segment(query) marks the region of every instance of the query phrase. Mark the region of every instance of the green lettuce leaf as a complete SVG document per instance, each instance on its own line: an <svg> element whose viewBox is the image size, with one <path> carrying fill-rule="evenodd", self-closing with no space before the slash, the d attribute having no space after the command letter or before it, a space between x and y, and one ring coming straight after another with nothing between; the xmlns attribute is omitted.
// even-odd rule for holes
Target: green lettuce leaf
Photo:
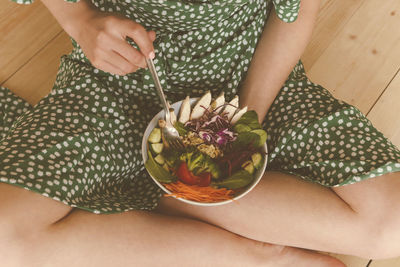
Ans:
<svg viewBox="0 0 400 267"><path fill-rule="evenodd" d="M229 189L236 189L241 188L248 185L249 184L253 181L253 175L248 172L244 170L239 170L233 174L228 178L221 181L215 182L212 183L212 186L223 187Z"/></svg>
<svg viewBox="0 0 400 267"><path fill-rule="evenodd" d="M177 177L175 177L161 166L156 162L155 161L149 149L148 152L148 159L145 164L146 169L147 169L152 176L158 181L164 183L170 183L175 181Z"/></svg>
<svg viewBox="0 0 400 267"><path fill-rule="evenodd" d="M176 121L174 125L174 126L177 130L180 136L182 136L186 135L188 131L182 123L178 121Z"/></svg>
<svg viewBox="0 0 400 267"><path fill-rule="evenodd" d="M257 113L253 110L250 110L243 114L241 118L236 122L236 125L239 124L247 125L249 127L253 130L254 129L260 129L262 128L259 122L258 121L258 117Z"/></svg>

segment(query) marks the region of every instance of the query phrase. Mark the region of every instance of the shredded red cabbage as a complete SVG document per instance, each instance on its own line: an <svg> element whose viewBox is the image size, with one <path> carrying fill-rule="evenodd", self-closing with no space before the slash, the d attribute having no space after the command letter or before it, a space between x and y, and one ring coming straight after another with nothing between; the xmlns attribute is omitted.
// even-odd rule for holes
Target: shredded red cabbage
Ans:
<svg viewBox="0 0 400 267"><path fill-rule="evenodd" d="M220 106L211 111L202 106L205 110L203 116L197 119L189 121L185 123L185 127L198 134L206 143L211 144L217 145L218 147L222 147L235 140L237 134L233 131L228 119L227 114L223 112L221 113L216 113L216 110L220 110Z"/></svg>

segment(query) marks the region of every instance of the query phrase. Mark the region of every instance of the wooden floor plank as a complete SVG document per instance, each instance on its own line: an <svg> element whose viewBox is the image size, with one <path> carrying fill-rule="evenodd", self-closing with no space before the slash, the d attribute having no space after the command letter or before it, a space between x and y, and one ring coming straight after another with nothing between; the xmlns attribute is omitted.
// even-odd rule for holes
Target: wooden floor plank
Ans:
<svg viewBox="0 0 400 267"><path fill-rule="evenodd" d="M400 111L400 72L398 72L396 76L385 91L383 95L381 96L367 116L372 122L376 128L383 132L387 138L388 138L398 147L400 147L400 121L399 117Z"/></svg>
<svg viewBox="0 0 400 267"><path fill-rule="evenodd" d="M368 266L371 267L399 267L400 265L400 258L393 258L395 259L381 260L376 260L372 261L372 263Z"/></svg>
<svg viewBox="0 0 400 267"><path fill-rule="evenodd" d="M72 47L69 37L63 32L49 43L25 65L6 81L3 86L7 87L17 95L21 97L33 105L37 103L41 98L48 94L52 87L57 73L61 55L69 53L71 51Z"/></svg>
<svg viewBox="0 0 400 267"><path fill-rule="evenodd" d="M61 28L40 1L36 1L33 5L19 5L9 1L0 1L0 62L0 84L10 77L16 71L51 40L61 32Z"/></svg>
<svg viewBox="0 0 400 267"><path fill-rule="evenodd" d="M364 0L324 0L322 3L311 39L303 55L302 60L306 70L310 69L317 60L332 42L338 34L345 26L361 5Z"/></svg>
<svg viewBox="0 0 400 267"><path fill-rule="evenodd" d="M316 61L308 72L311 80L321 84L331 91L335 96L357 106L362 112L366 113L372 106L394 75L400 65L400 51L399 47L400 33L398 29L400 24L400 1L396 0L389 0L385 1L377 0L364 1L346 25L334 39L327 49L321 55Z"/></svg>
<svg viewBox="0 0 400 267"><path fill-rule="evenodd" d="M395 70L400 67L400 52L398 48L400 40L400 36L398 31L400 10L398 0L383 1L379 0L324 0L313 37L304 55L303 60L311 78L331 90L336 96L356 105L364 112L368 111L378 98L378 100L368 116L377 128L384 132L394 143L400 146L400 123L394 123L395 115L400 113L399 105L394 102L400 100L400 75L399 73L379 99L383 90L395 74ZM0 4L0 40L2 44L0 48L0 83L5 80L18 69L4 84L33 105L38 102L40 98L47 94L52 87L59 64L59 57L71 49L69 40L65 33L56 36L61 30L55 21L39 1L35 4L30 6L19 6L3 0ZM344 255L332 255L344 261L348 267L365 267L369 260ZM388 261L374 261L371 267L389 267L400 266L399 259ZM373 265L381 263L387 265ZM391 15L394 10L396 15Z"/></svg>
<svg viewBox="0 0 400 267"><path fill-rule="evenodd" d="M348 267L364 267L368 264L369 260L370 259L365 259L353 256L345 255L329 254L332 256L339 259L340 260Z"/></svg>

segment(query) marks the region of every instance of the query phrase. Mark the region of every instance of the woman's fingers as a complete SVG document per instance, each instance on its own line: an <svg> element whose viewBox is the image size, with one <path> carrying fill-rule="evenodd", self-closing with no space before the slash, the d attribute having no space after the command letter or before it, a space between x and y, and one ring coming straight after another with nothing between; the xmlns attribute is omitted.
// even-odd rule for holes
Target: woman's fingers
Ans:
<svg viewBox="0 0 400 267"><path fill-rule="evenodd" d="M143 62L145 65L145 58L155 58L153 43L144 27L139 24L132 21L128 19L124 25L124 27L123 32L125 36L123 37L129 37L138 45L140 50L144 57L143 58Z"/></svg>
<svg viewBox="0 0 400 267"><path fill-rule="evenodd" d="M101 52L100 53L97 57L91 64L97 68L110 73L121 75L125 75L132 72L136 71L139 67L136 66L127 61L127 60L117 53L111 50L106 52L105 51Z"/></svg>
<svg viewBox="0 0 400 267"><path fill-rule="evenodd" d="M155 39L155 33L151 31L147 32L145 28L139 24L124 17L104 12L98 12L87 24L82 26L85 30L75 38L80 45L83 51L89 60L95 67L110 73L122 75L136 71L139 68L146 68L146 58L154 58L154 51L153 42ZM139 49L132 47L127 41L127 37L131 38L134 42L138 45Z"/></svg>
<svg viewBox="0 0 400 267"><path fill-rule="evenodd" d="M136 49L134 48L125 41L117 38L116 38L112 40L111 39L110 45L109 47L114 51L123 57L127 62L128 63L132 65L144 68L147 66L145 60L144 55Z"/></svg>
<svg viewBox="0 0 400 267"><path fill-rule="evenodd" d="M135 71L140 67L146 67L144 66L140 66L133 64L129 61L128 62L126 54L122 54L118 51L114 50L109 50L111 51L107 51L107 55L104 57L106 61L117 67L119 69L126 74L131 73ZM135 51L138 53L140 52Z"/></svg>
<svg viewBox="0 0 400 267"><path fill-rule="evenodd" d="M102 70L113 74L117 74L123 76L127 74L129 74L128 73L122 70L118 67L111 63L107 61L103 61L102 64L103 67ZM136 66L136 71L138 69ZM134 71L131 72L134 72L135 70Z"/></svg>
<svg viewBox="0 0 400 267"><path fill-rule="evenodd" d="M147 33L152 43L153 42L154 42L156 38L156 33L153 31L148 31Z"/></svg>
<svg viewBox="0 0 400 267"><path fill-rule="evenodd" d="M98 61L100 62L92 63L92 65L96 68L109 73L121 75L121 76L125 75L122 71L113 65L106 61L102 60Z"/></svg>

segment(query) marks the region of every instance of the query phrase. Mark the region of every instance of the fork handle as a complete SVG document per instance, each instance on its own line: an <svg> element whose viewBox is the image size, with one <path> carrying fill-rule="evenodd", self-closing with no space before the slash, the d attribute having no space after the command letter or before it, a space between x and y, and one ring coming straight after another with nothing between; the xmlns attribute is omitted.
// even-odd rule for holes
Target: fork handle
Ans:
<svg viewBox="0 0 400 267"><path fill-rule="evenodd" d="M167 102L162 88L152 59L148 58L147 57L146 61L152 77L154 81L157 93L160 99L165 111L166 117L170 117L170 112L168 108Z"/></svg>

